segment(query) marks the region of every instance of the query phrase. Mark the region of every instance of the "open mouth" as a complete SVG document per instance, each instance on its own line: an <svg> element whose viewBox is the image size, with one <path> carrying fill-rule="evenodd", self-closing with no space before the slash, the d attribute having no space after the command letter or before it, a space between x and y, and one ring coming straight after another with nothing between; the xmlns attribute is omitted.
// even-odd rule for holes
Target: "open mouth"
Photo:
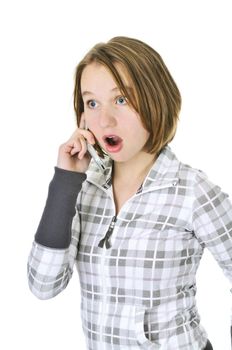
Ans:
<svg viewBox="0 0 232 350"><path fill-rule="evenodd" d="M106 146L106 150L110 152L116 152L120 150L121 150L122 146L122 142L123 140L119 137L115 135L111 135L103 137L104 142Z"/></svg>
<svg viewBox="0 0 232 350"><path fill-rule="evenodd" d="M113 135L114 136L110 136L104 137L104 139L105 143L109 145L110 146L117 146L121 141L122 143L122 139L120 137Z"/></svg>

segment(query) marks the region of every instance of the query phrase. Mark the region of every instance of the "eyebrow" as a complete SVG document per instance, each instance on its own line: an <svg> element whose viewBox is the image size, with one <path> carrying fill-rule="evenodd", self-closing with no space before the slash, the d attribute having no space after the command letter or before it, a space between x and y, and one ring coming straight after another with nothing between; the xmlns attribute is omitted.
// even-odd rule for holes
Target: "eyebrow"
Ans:
<svg viewBox="0 0 232 350"><path fill-rule="evenodd" d="M83 91L82 93L82 97L88 95L94 95L94 93L89 91ZM110 90L112 92L119 91L121 90L117 87L114 88ZM125 86L126 90L132 91L132 88L129 86Z"/></svg>

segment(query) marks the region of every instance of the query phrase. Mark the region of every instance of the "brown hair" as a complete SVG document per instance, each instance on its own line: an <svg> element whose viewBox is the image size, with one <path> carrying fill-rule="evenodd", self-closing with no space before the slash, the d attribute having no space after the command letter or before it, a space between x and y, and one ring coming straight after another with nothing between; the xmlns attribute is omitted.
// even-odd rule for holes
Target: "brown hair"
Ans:
<svg viewBox="0 0 232 350"><path fill-rule="evenodd" d="M151 153L158 154L174 137L176 130L181 104L181 96L177 86L169 72L160 55L152 48L145 43L136 39L121 36L113 38L106 43L100 43L94 46L86 55L76 68L74 96L74 107L77 119L77 124L79 125L81 114L84 110L83 100L81 94L81 78L84 68L91 63L96 62L105 66L110 71L122 93L126 96L130 104L140 116L143 125L150 135L144 147L144 151ZM120 64L130 81L133 92L127 90L123 83L122 78L116 68L116 64ZM99 153L102 157L102 151L98 148Z"/></svg>

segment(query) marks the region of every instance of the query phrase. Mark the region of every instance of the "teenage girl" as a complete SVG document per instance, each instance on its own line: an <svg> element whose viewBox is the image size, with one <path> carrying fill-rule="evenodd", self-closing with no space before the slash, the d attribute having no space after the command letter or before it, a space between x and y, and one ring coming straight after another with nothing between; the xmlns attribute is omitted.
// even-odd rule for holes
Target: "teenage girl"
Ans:
<svg viewBox="0 0 232 350"><path fill-rule="evenodd" d="M178 88L159 54L144 42L126 37L115 37L108 42L98 44L90 50L77 67L75 78L74 103L78 127L68 141L60 146L54 176L50 184L46 205L36 233L28 263L28 277L31 290L38 298L45 299L54 297L66 287L72 275L74 263L79 273L81 292L81 317L88 350L146 349L163 350L192 350L213 349L201 324L196 302L196 273L205 248L209 249L228 278L232 280L232 205L227 195L217 186L210 182L205 173L180 162L168 145L175 135L181 104L181 98ZM91 150L91 146L96 152L95 156Z"/></svg>

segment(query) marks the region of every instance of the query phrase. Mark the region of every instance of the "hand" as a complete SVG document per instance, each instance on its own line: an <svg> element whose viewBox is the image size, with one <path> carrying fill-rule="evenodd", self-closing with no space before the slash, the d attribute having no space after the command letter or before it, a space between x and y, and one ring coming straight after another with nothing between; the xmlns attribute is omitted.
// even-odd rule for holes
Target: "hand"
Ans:
<svg viewBox="0 0 232 350"><path fill-rule="evenodd" d="M87 171L91 158L91 157L87 151L87 147L86 140L91 144L95 144L95 139L92 133L88 130L84 130L84 115L82 115L80 125L80 127L76 129L68 141L61 145L60 145L58 154L57 167L62 169L84 173Z"/></svg>

